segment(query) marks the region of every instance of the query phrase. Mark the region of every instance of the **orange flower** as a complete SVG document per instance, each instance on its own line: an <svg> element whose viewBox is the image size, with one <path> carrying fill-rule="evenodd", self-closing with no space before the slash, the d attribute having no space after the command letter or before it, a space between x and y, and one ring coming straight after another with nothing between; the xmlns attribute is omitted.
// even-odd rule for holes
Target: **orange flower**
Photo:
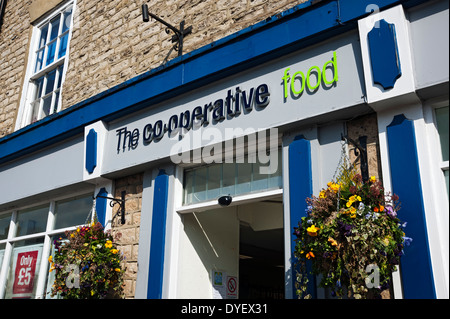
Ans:
<svg viewBox="0 0 450 319"><path fill-rule="evenodd" d="M312 258L315 258L315 254L314 256L313 252L310 252L306 254L306 258L308 259Z"/></svg>
<svg viewBox="0 0 450 319"><path fill-rule="evenodd" d="M376 213L384 211L384 206L383 205L379 205L379 206L374 208L374 212L378 212Z"/></svg>
<svg viewBox="0 0 450 319"><path fill-rule="evenodd" d="M330 237L328 238L328 242L330 242L332 246L337 246L338 245L337 241Z"/></svg>

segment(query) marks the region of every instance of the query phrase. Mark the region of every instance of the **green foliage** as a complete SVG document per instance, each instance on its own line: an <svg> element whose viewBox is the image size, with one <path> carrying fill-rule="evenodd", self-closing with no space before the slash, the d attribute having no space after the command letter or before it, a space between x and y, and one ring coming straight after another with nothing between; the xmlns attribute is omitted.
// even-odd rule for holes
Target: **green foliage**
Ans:
<svg viewBox="0 0 450 319"><path fill-rule="evenodd" d="M363 183L360 175L353 170L342 167L336 182L329 182L326 189L322 189L318 197L313 196L306 199L308 205L307 216L302 218L297 227L293 227L296 238L295 255L300 265L297 277L297 292L300 298L310 298L307 289L308 277L306 273L306 263L308 259L311 264L311 273L315 275L322 275L320 286L329 288L333 296L344 297L345 290L350 298L375 298L380 297L381 291L389 287L391 280L391 275L399 263L405 245L409 245L412 239L405 236L403 228L407 224L401 222L397 215L399 208L397 195L386 195L381 183L372 176L368 182ZM380 283L374 288L374 284Z"/></svg>
<svg viewBox="0 0 450 319"><path fill-rule="evenodd" d="M67 241L62 238L54 241L55 249L54 256L48 257L51 264L50 272L55 271L55 281L52 287L51 294L52 297L57 296L63 299L102 299L108 297L122 297L123 291L123 271L121 264L123 257L113 242L113 238L109 232L104 232L101 224L98 222L87 226L79 227L75 230L70 232L66 232Z"/></svg>

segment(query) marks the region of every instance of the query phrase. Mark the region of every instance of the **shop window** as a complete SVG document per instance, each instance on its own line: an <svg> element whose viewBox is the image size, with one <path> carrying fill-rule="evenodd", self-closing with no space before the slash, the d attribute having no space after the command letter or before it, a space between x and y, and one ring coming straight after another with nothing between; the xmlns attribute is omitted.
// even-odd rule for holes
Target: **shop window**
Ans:
<svg viewBox="0 0 450 319"><path fill-rule="evenodd" d="M54 252L53 239L63 238L65 230L73 230L89 221L90 214L93 204L92 194L89 194L59 201L52 201L47 204L27 209L10 212L4 214L0 213L0 298L12 299L21 298L50 298L48 293L55 278L48 271L48 257Z"/></svg>
<svg viewBox="0 0 450 319"><path fill-rule="evenodd" d="M186 169L184 177L184 205L188 205L210 200L214 200L223 195L232 195L230 196L242 195L265 190L277 189L282 188L281 152L279 151L276 171L271 174L261 174L260 167L264 167L268 164L262 164L255 160L255 163L248 162L242 163L218 163L192 169Z"/></svg>
<svg viewBox="0 0 450 319"><path fill-rule="evenodd" d="M57 10L53 11L52 15L47 17L34 27L33 32L27 72L28 79L24 92L26 99L23 109L23 113L22 126L30 124L59 111L61 107L60 99L62 86L64 79L65 71L67 64L67 56L72 26L72 22L73 2L69 2Z"/></svg>
<svg viewBox="0 0 450 319"><path fill-rule="evenodd" d="M435 110L437 130L439 135L441 150L441 168L443 172L445 178L447 190L447 195L449 191L449 106L445 106L447 107L438 108Z"/></svg>

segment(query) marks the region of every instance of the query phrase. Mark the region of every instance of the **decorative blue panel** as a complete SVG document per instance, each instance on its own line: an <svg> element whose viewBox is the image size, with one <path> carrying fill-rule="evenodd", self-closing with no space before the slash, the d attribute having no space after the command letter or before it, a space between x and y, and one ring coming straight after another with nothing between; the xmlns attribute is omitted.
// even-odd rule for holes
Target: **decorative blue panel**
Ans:
<svg viewBox="0 0 450 319"><path fill-rule="evenodd" d="M294 256L295 242L296 237L293 233L295 227L297 227L302 217L306 216L306 210L307 206L306 202L306 198L312 196L312 181L311 158L311 153L310 142L301 135L295 138L293 142L289 146L289 189L290 221L291 229L292 233L291 238L291 263L293 285L295 285L296 259ZM316 283L315 276L310 276L307 290L313 296L311 297L316 298ZM307 272L311 269L310 265L307 262ZM293 288L295 298L295 286Z"/></svg>
<svg viewBox="0 0 450 319"><path fill-rule="evenodd" d="M384 19L376 22L374 27L368 34L368 45L374 83L382 86L385 90L393 88L396 81L402 74L398 51L397 41L396 36L395 25L387 23Z"/></svg>
<svg viewBox="0 0 450 319"><path fill-rule="evenodd" d="M434 285L433 274L430 255L425 214L422 192L415 135L413 121L406 119L402 113L394 117L393 121L387 128L387 135L389 156L390 170L392 182L392 191L399 196L401 207L398 214L400 219L407 222L407 226L405 230L407 237L411 237L413 240L410 246L404 248L404 254L401 259L401 272L403 287L404 299L415 299L436 298Z"/></svg>
<svg viewBox="0 0 450 319"><path fill-rule="evenodd" d="M85 167L89 174L92 174L94 170L97 165L97 134L95 130L91 129L86 137L86 156Z"/></svg>
<svg viewBox="0 0 450 319"><path fill-rule="evenodd" d="M98 222L99 222L105 227L106 214L107 204L107 200L108 199L99 197L97 196L102 196L107 197L108 193L105 188L101 188L97 195L96 196L96 205L95 203L97 218Z"/></svg>
<svg viewBox="0 0 450 319"><path fill-rule="evenodd" d="M168 187L169 177L164 170L160 170L159 174L155 180L154 187L153 208L151 234L151 242L148 279L147 296L148 299L161 299L162 295L164 257L166 221L167 213L168 191Z"/></svg>

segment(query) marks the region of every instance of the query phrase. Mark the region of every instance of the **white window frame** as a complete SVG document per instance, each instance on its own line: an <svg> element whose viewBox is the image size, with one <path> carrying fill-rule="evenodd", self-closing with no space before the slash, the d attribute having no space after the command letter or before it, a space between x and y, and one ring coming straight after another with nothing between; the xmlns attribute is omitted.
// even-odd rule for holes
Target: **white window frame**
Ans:
<svg viewBox="0 0 450 319"><path fill-rule="evenodd" d="M6 292L6 284L13 251L13 244L20 241L37 238L44 238L41 261L40 259L39 275L36 284L36 294L35 299L42 299L46 298L46 288L49 265L48 258L50 254L52 246L52 237L59 234L64 234L65 231L70 231L74 230L78 227L83 226L83 224L62 228L54 229L55 213L56 202L81 196L87 196L94 193L94 191L85 190L75 193L71 193L70 196L60 197L45 202L37 203L16 209L12 213L7 239L0 240L0 244L6 244L3 261L0 267L0 299L4 299ZM17 224L16 224L18 212L28 208L40 207L43 203L49 207L47 218L46 230L43 232L20 236L15 236L17 229ZM6 214L11 213L9 210Z"/></svg>
<svg viewBox="0 0 450 319"><path fill-rule="evenodd" d="M445 278L437 283L435 279L436 290L438 298L448 298L449 283L449 238L449 198L444 175L444 170L448 170L449 166L448 161L443 161L442 156L440 138L437 127L435 110L449 105L449 96L444 96L425 101L423 105L423 118L425 126L424 136L422 137L427 145L427 147L419 158L419 163L422 158L426 169L421 172L421 176L422 182L425 187L423 188L426 210L428 209L430 214L427 218L429 239L434 272L435 278Z"/></svg>
<svg viewBox="0 0 450 319"><path fill-rule="evenodd" d="M15 131L32 123L33 108L32 104L34 96L36 92L36 86L32 82L56 69L55 81L53 89L48 95L52 94L52 101L48 115L61 111L61 93L62 91L69 59L70 44L72 35L74 18L76 7L76 0L70 0L57 7L40 19L33 27L28 59L27 68L24 81L22 88L22 93L18 115L15 126ZM35 72L36 61L40 37L41 29L45 24L49 24L52 19L66 11L70 7L72 7L72 12L70 26L68 33L66 52L64 56L60 58L57 56L59 49L60 40L62 35L62 23L59 23L59 28L56 40L55 56L53 62L45 66L45 62L47 54L47 48L48 42L46 43L42 60L43 67L39 71ZM43 106L44 94L40 99L39 115L37 121L43 118ZM59 78L60 66L63 66L63 73L61 78L61 82L58 89L55 89L57 80ZM49 29L47 32L47 42L51 34ZM44 86L46 86L47 76L44 79ZM59 93L56 101L56 93L59 89ZM56 104L56 110L53 109Z"/></svg>

